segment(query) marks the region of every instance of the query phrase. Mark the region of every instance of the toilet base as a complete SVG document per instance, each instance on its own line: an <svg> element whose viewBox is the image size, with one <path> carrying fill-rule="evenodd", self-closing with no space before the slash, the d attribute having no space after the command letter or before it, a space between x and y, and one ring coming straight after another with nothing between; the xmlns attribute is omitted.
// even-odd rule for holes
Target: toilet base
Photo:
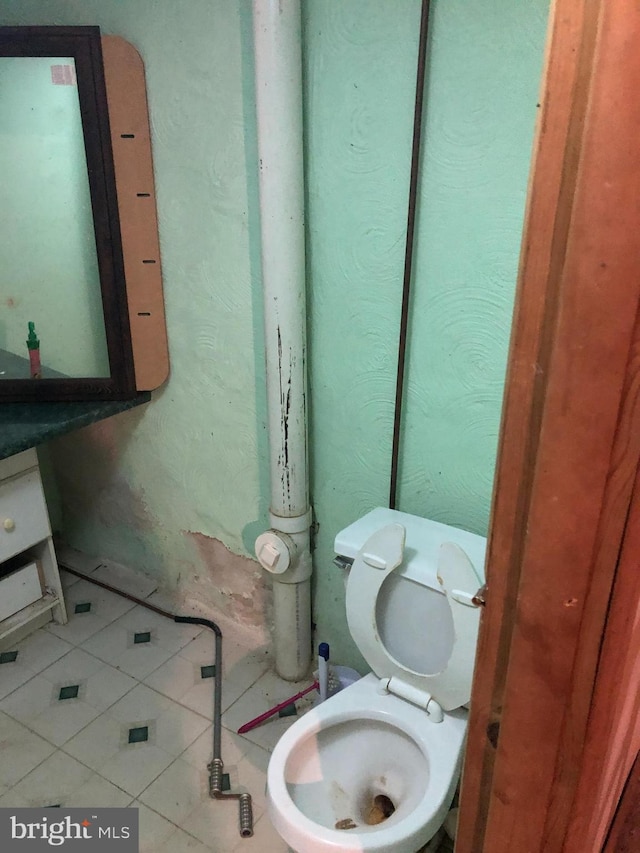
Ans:
<svg viewBox="0 0 640 853"><path fill-rule="evenodd" d="M432 839L418 849L415 853L439 853L442 841L446 834L442 826L435 834ZM301 851L295 851L292 847L287 847L288 853L301 853Z"/></svg>
<svg viewBox="0 0 640 853"><path fill-rule="evenodd" d="M425 711L391 694L381 693L379 680L370 674L307 713L284 734L273 752L268 771L267 804L272 823L285 842L302 853L332 853L336 850L378 853L418 853L438 833L451 806L459 775L468 713L461 710L446 713L442 723L430 722ZM425 849L431 853L433 844Z"/></svg>

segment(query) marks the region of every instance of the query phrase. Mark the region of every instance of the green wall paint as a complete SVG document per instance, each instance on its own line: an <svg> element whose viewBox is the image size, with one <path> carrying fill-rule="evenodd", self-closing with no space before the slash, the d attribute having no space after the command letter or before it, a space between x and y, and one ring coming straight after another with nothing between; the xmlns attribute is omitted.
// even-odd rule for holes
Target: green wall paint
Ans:
<svg viewBox="0 0 640 853"><path fill-rule="evenodd" d="M459 0L436 1L433 10L423 135L424 147L418 215L397 508L486 535L523 215L548 10L547 0L525 3L496 0L475 5ZM313 496L321 532L318 540L315 606L318 637L331 641L340 659L363 665L352 645L343 613L344 590L340 572L331 566L333 536L340 527L388 501L396 366L405 239L409 163L420 3L362 3L308 2L306 35L307 81L309 264L311 343Z"/></svg>
<svg viewBox="0 0 640 853"><path fill-rule="evenodd" d="M171 362L171 380L149 406L56 442L53 449L67 532L75 545L159 574L164 581L195 589L245 623L258 623L266 596L254 563L243 559L266 519L268 497L263 382L262 331L250 3L200 0L181 6L167 0L86 0L81 6L71 0L8 0L1 13L5 23L94 23L135 43L145 59L152 127ZM402 451L400 508L486 533L508 337L549 0L520 3L490 0L479 7L459 0L435 1L425 124L425 142ZM304 33L312 495L318 523L314 584L317 637L332 643L332 658L346 664L363 665L346 629L343 580L331 561L334 533L365 511L387 502L419 12L419 0L308 0L304 5Z"/></svg>

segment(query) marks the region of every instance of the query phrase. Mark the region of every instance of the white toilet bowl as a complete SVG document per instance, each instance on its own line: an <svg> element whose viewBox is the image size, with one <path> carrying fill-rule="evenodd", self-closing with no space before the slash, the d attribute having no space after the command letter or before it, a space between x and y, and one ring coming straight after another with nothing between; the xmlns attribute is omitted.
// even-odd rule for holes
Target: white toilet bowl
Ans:
<svg viewBox="0 0 640 853"><path fill-rule="evenodd" d="M267 771L267 803L273 826L296 853L339 853L353 850L374 853L415 853L435 835L447 815L459 778L467 721L466 705L470 697L479 615L474 597L482 581L476 567L483 567L486 539L436 522L386 509L377 509L339 534L335 548L344 563L352 562L347 584L346 609L350 632L373 672L309 711L286 732L275 747Z"/></svg>
<svg viewBox="0 0 640 853"><path fill-rule="evenodd" d="M298 853L337 853L341 851L369 851L377 853L413 853L430 840L442 824L451 804L459 774L466 727L466 711L458 710L446 713L441 724L425 724L425 711L391 694L380 693L379 679L370 674L310 711L290 728L276 745L269 764L267 779L267 802L271 821L282 838ZM369 821L382 818L379 802L395 809L386 819L372 825Z"/></svg>

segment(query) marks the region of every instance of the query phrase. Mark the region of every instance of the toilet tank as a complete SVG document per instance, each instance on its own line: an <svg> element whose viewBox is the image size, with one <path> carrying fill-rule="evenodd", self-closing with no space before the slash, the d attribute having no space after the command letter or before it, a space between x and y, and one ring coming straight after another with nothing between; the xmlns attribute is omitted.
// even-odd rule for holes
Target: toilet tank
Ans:
<svg viewBox="0 0 640 853"><path fill-rule="evenodd" d="M452 542L458 545L464 550L471 561L479 578L484 580L484 565L487 542L486 538L452 526L410 514L381 507L373 510L338 533L334 542L334 549L337 555L351 562L370 536L384 526L395 523L403 525L406 531L404 561L399 573L420 583L424 583L436 590L440 590L436 575L440 545L444 542Z"/></svg>

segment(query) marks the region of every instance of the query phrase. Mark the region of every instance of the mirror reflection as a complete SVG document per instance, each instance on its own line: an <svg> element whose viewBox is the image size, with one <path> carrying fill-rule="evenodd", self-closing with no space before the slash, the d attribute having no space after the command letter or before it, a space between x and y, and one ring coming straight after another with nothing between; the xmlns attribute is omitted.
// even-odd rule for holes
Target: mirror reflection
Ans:
<svg viewBox="0 0 640 853"><path fill-rule="evenodd" d="M11 57L0 57L0 161L2 172L0 179L0 287L0 379L110 377L110 372L92 208L75 66L73 57Z"/></svg>

